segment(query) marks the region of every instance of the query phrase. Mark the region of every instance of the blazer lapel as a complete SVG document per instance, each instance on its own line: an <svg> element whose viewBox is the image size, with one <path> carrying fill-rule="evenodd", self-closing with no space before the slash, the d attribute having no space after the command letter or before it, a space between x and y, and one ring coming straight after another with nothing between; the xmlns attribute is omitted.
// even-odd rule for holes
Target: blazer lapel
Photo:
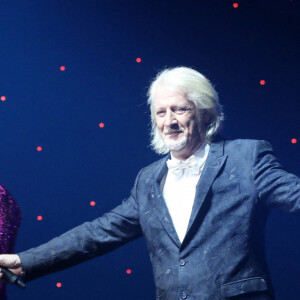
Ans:
<svg viewBox="0 0 300 300"><path fill-rule="evenodd" d="M153 199L154 206L155 212L159 220L169 236L177 246L179 248L181 243L179 239L172 221L169 211L167 207L161 191L160 184L160 183L164 176L167 172L167 168L166 161L169 157L168 155L166 158L162 160L157 169L154 173L154 179L153 190L151 194L151 196Z"/></svg>
<svg viewBox="0 0 300 300"><path fill-rule="evenodd" d="M196 191L195 198L189 223L186 236L183 242L184 244L185 239L188 238L190 229L193 225L198 214L204 204L207 195L215 179L227 158L227 155L224 155L224 140L216 143L211 143L210 151L205 164L203 171L196 187Z"/></svg>

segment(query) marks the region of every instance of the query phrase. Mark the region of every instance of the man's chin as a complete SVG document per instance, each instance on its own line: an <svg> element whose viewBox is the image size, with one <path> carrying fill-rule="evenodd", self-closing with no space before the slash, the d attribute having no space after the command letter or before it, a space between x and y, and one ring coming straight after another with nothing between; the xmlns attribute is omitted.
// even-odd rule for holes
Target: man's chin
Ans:
<svg viewBox="0 0 300 300"><path fill-rule="evenodd" d="M187 139L185 138L181 138L183 139L175 140L165 139L164 142L166 147L171 151L179 151L183 150L186 146L187 142Z"/></svg>

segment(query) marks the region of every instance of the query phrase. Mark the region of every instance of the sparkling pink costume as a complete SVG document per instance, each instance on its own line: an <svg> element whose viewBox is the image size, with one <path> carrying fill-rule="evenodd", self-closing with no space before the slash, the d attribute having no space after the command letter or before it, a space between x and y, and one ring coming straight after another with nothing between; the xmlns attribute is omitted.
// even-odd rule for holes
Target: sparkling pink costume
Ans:
<svg viewBox="0 0 300 300"><path fill-rule="evenodd" d="M21 217L20 209L19 209L14 200L10 194L7 189L0 185L0 253L12 253L14 246L18 228L20 223ZM0 300L6 300L6 283L0 283Z"/></svg>

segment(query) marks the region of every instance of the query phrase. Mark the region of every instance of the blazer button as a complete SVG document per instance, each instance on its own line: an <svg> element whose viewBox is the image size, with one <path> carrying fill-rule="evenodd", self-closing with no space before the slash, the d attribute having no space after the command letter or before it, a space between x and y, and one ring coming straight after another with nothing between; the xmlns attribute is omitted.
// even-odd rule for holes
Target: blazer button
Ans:
<svg viewBox="0 0 300 300"><path fill-rule="evenodd" d="M184 266L186 263L182 258L180 261L180 266Z"/></svg>
<svg viewBox="0 0 300 300"><path fill-rule="evenodd" d="M184 292L182 292L181 295L181 299L186 299L187 297L186 293Z"/></svg>

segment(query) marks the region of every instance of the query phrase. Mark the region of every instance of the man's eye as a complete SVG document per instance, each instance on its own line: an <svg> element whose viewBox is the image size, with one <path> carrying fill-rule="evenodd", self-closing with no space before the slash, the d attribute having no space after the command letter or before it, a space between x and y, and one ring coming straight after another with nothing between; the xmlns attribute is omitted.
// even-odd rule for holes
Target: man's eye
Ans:
<svg viewBox="0 0 300 300"><path fill-rule="evenodd" d="M157 110L156 115L161 116L165 114L165 112L163 111L158 111Z"/></svg>
<svg viewBox="0 0 300 300"><path fill-rule="evenodd" d="M182 113L188 110L188 108L184 107L177 107L175 110L175 112Z"/></svg>

